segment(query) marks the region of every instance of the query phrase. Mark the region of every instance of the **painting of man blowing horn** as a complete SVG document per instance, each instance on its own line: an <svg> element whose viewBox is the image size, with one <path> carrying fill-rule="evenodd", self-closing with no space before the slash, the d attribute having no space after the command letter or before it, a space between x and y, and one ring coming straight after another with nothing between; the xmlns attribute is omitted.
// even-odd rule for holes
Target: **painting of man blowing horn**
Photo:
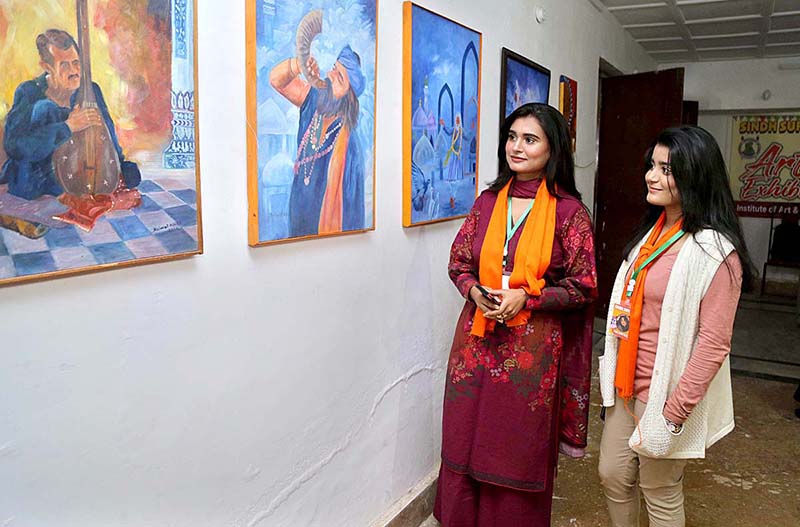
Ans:
<svg viewBox="0 0 800 527"><path fill-rule="evenodd" d="M255 3L255 11L250 18L252 39L259 66L257 70L249 72L251 81L257 84L255 101L251 101L249 118L257 137L251 137L251 154L258 159L250 176L250 197L251 213L250 244L256 245L278 241L363 231L373 228L375 59L375 0L298 2L290 10L285 2L263 0Z"/></svg>
<svg viewBox="0 0 800 527"><path fill-rule="evenodd" d="M139 263L199 252L198 176L195 160L193 0L59 0L11 1L0 5L0 54L7 73L0 81L0 119L2 139L0 179L0 284L72 273L115 264Z"/></svg>

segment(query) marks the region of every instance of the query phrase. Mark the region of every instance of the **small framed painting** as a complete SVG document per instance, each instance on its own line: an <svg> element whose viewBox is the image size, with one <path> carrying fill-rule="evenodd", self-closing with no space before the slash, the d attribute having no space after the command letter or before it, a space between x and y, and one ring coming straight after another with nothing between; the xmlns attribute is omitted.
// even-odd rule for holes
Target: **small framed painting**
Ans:
<svg viewBox="0 0 800 527"><path fill-rule="evenodd" d="M501 95L501 122L518 107L524 104L534 102L547 104L549 100L550 70L506 48L502 48Z"/></svg>
<svg viewBox="0 0 800 527"><path fill-rule="evenodd" d="M459 23L409 2L404 2L403 134L403 226L410 227L464 217L472 207L477 192L482 34Z"/></svg>
<svg viewBox="0 0 800 527"><path fill-rule="evenodd" d="M577 110L577 82L562 74L559 84L559 109L568 123L573 152L576 151Z"/></svg>

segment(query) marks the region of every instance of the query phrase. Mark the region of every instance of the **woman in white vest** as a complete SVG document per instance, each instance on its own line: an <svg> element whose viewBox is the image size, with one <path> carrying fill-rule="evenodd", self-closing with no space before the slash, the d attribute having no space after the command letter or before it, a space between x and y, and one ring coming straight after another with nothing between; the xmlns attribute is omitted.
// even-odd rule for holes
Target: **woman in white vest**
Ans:
<svg viewBox="0 0 800 527"><path fill-rule="evenodd" d="M613 527L638 526L640 491L644 496L651 527L676 527L685 525L682 480L687 459L705 457L705 449L730 432L734 426L729 361L732 328L742 284L749 285L754 274L738 220L722 155L713 137L701 127L685 126L664 130L653 143L646 156L647 213L642 225L627 247L613 289L608 316L604 355L600 359L599 375L602 401L606 414L601 446L599 470Z"/></svg>

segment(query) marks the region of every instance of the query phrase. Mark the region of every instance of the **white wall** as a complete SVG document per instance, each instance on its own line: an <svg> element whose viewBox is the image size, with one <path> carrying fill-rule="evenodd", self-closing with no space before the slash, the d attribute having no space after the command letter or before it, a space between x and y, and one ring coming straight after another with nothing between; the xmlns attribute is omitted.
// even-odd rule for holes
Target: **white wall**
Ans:
<svg viewBox="0 0 800 527"><path fill-rule="evenodd" d="M800 104L800 70L779 70L779 64L797 63L797 59L755 59L748 60L671 64L660 65L659 69L685 67L684 99L699 101L700 111L719 110L766 109L776 109L797 108ZM768 100L763 100L762 95L766 89L772 93Z"/></svg>
<svg viewBox="0 0 800 527"><path fill-rule="evenodd" d="M679 66L685 68L684 99L699 101L700 115L697 123L708 130L717 139L727 164L729 159L731 144L731 116L744 111L800 109L800 70L780 70L778 64L796 63L798 59L760 59L750 60L661 65L660 69ZM757 269L761 273L768 254L770 223L769 218L741 218L745 240ZM796 272L770 268L769 280L796 280ZM769 99L765 100L761 96L766 89L772 93Z"/></svg>
<svg viewBox="0 0 800 527"><path fill-rule="evenodd" d="M244 2L199 2L200 118L205 255L183 260L0 289L3 338L0 350L0 524L7 527L116 526L367 526L437 465L444 369L460 300L446 276L447 251L460 222L401 229L401 114L402 2L381 0L379 12L379 71L376 232L250 250L246 238ZM544 25L533 23L528 0L486 3L476 0L429 0L422 4L483 32L481 182L494 178L501 46L509 47L552 69L551 102L556 103L558 75L565 73L579 82L578 163L589 164L594 158L598 56L627 72L652 66L647 56L612 21L583 0L537 2L549 11ZM594 167L580 171L580 185L590 204Z"/></svg>

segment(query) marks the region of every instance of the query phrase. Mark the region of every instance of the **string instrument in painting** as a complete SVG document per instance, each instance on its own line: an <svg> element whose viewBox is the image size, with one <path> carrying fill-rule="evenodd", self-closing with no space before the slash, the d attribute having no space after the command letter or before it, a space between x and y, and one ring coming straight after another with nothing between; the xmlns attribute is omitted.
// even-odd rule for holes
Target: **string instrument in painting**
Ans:
<svg viewBox="0 0 800 527"><path fill-rule="evenodd" d="M89 127L81 131L74 132L69 140L59 147L53 154L53 162L56 175L64 190L69 194L78 196L82 195L111 194L117 189L121 178L120 160L104 119L102 124ZM78 43L81 66L81 80L74 106L84 109L92 108L99 111L91 75L90 41L89 34L88 0L77 0Z"/></svg>

